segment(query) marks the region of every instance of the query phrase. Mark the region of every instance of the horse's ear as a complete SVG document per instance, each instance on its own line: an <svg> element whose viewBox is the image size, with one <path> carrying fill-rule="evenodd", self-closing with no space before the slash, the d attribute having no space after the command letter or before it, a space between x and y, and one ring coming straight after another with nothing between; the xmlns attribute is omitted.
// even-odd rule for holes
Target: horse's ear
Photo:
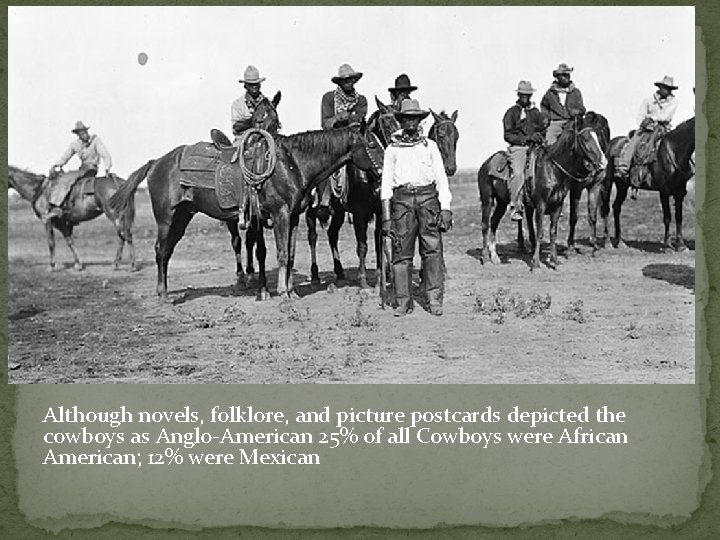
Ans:
<svg viewBox="0 0 720 540"><path fill-rule="evenodd" d="M377 96L376 94L375 96L375 100L377 108L383 113L386 113L387 111L387 106L382 103Z"/></svg>
<svg viewBox="0 0 720 540"><path fill-rule="evenodd" d="M273 106L277 108L281 99L282 95L280 90L278 90L272 100L272 102Z"/></svg>
<svg viewBox="0 0 720 540"><path fill-rule="evenodd" d="M440 121L441 117L430 108L428 108L428 109L432 115L435 120L436 121Z"/></svg>
<svg viewBox="0 0 720 540"><path fill-rule="evenodd" d="M453 123L455 123L457 119L458 115L458 111L456 110L452 113L451 117L451 121L452 119Z"/></svg>

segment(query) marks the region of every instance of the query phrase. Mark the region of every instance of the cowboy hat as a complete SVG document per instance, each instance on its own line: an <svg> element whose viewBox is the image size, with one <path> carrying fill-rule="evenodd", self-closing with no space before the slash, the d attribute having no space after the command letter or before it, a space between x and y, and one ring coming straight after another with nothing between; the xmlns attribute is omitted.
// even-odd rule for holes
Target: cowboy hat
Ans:
<svg viewBox="0 0 720 540"><path fill-rule="evenodd" d="M89 127L85 125L82 121L77 121L74 128L75 129L71 129L72 133L78 133L82 131L88 131Z"/></svg>
<svg viewBox="0 0 720 540"><path fill-rule="evenodd" d="M357 72L348 64L342 64L338 69L338 75L331 78L331 81L336 84L340 84L341 80L352 79L355 81L359 80L363 76L363 72Z"/></svg>
<svg viewBox="0 0 720 540"><path fill-rule="evenodd" d="M562 64L559 64L558 68L553 71L553 76L556 76L560 74L570 74L575 69L570 67L565 63L560 63Z"/></svg>
<svg viewBox="0 0 720 540"><path fill-rule="evenodd" d="M418 100L414 99L404 99L401 104L400 111L396 111L394 114L397 119L407 116L416 117L422 119L429 115L429 111L425 111L421 109Z"/></svg>
<svg viewBox="0 0 720 540"><path fill-rule="evenodd" d="M678 89L678 87L674 85L674 78L667 75L663 77L662 81L656 82L654 84L659 87L662 86L666 87L672 90Z"/></svg>
<svg viewBox="0 0 720 540"><path fill-rule="evenodd" d="M248 84L252 84L261 83L265 81L265 77L260 77L259 69L254 66L248 65L244 72L243 78L238 81L241 83Z"/></svg>
<svg viewBox="0 0 720 540"><path fill-rule="evenodd" d="M535 92L535 90L532 86L531 82L529 81L521 80L518 84L518 89L517 87L516 93L521 94L531 94Z"/></svg>
<svg viewBox="0 0 720 540"><path fill-rule="evenodd" d="M418 87L411 84L409 77L403 73L395 79L394 87L388 88L388 92L400 91L404 91L411 92L418 89Z"/></svg>

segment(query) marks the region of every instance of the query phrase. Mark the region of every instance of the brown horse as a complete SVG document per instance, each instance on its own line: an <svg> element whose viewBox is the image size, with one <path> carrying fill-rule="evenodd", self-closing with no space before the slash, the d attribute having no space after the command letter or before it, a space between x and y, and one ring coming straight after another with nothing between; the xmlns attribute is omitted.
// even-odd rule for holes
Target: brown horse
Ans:
<svg viewBox="0 0 720 540"><path fill-rule="evenodd" d="M540 268L540 246L543 235L543 221L545 214L550 215L550 262L555 266L559 263L556 248L557 225L562 209L564 199L573 182L595 174L607 165L607 160L601 148L598 136L593 125L584 125L583 119L577 118L567 123L558 140L547 148L542 148L536 161L533 176L526 182L525 209L529 239L534 252L531 268ZM537 239L535 232L537 228Z"/></svg>
<svg viewBox="0 0 720 540"><path fill-rule="evenodd" d="M682 250L686 247L682 232L683 200L687 192L687 182L694 174L694 167L692 163L692 156L695 149L695 117L693 117L666 134L659 146L656 158L650 168L650 187L640 188L659 192L663 212L664 232L664 246L673 249L670 233L671 216L670 197L674 198L676 231L675 250ZM627 143L628 137L617 137L612 139L608 151L608 162L603 183L601 214L605 222L605 234L608 235L608 221L611 191L613 183L617 189L613 207L616 247L625 248L621 233L620 218L621 209L630 185L628 179L619 177L615 171L615 162L622 148Z"/></svg>
<svg viewBox="0 0 720 540"><path fill-rule="evenodd" d="M350 212L356 240L356 251L358 258L358 280L361 288L368 288L366 264L368 249L367 229L370 222L374 217L375 223L374 235L376 259L376 288L380 283L380 260L382 217L379 191L381 178L370 170L364 182L352 167L348 167L348 190L346 206L336 197L331 198L331 218L327 233L333 259L334 272L339 283L345 280L344 270L338 248L339 231L344 222L345 212ZM440 149L446 171L449 176L456 172L456 149L459 133L455 124L457 117L457 111L450 117L444 111L439 114L433 112L434 122L427 136L434 140ZM393 109L383 103L376 97L377 110L369 117L368 128L385 149L390 142L392 133L400 129L399 123L395 117ZM315 214L307 213L308 239L311 250L311 279L316 283L320 282L316 258L317 227Z"/></svg>
<svg viewBox="0 0 720 540"><path fill-rule="evenodd" d="M272 217L278 260L278 294L288 296L293 292L292 270L294 262L295 242L299 217L306 207L309 192L317 183L342 166L351 161L360 168L366 169L373 166L372 159L381 159L382 149L368 139L365 124L357 128L346 128L328 131L313 131L287 136L275 135L276 163L272 174L258 190L258 199L262 212ZM179 162L182 151L180 146L156 160L150 161L131 175L127 183L112 202L115 207L122 207L131 196L141 181L146 177L158 231L155 247L158 272L157 281L157 293L161 299L167 299L167 269L169 260L177 243L182 237L188 224L197 211L226 222L237 215L238 209L228 210L220 208L215 190L182 187L179 178ZM266 278L261 265L259 300L268 298Z"/></svg>
<svg viewBox="0 0 720 540"><path fill-rule="evenodd" d="M105 214L115 227L118 237L118 245L113 265L115 269L119 269L124 246L127 243L130 256L130 267L133 271L137 269L133 242L132 227L135 215L134 199L130 199L123 211L114 211L110 208L109 199L125 181L120 177L93 177L82 179L75 184L68 195L66 204L68 208L61 217L52 219L45 224L49 250L51 271L59 268L55 258L55 245L54 228L61 232L75 260L74 266L75 270L82 270L84 266L75 248L72 234L75 226L81 222L88 221ZM45 176L32 173L13 166L8 166L8 183L25 199L31 202L33 210L38 218L42 217L34 205L44 193Z"/></svg>

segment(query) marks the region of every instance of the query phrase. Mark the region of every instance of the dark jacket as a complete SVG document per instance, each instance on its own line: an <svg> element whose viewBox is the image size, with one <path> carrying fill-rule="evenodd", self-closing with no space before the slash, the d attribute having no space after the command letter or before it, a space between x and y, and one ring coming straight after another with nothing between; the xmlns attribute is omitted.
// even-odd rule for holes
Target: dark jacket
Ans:
<svg viewBox="0 0 720 540"><path fill-rule="evenodd" d="M586 111L580 90L572 82L568 88L565 106L562 105L558 96L560 90L556 83L553 83L541 100L541 111L547 115L550 121L567 120L576 115L584 115Z"/></svg>
<svg viewBox="0 0 720 540"><path fill-rule="evenodd" d="M547 117L532 105L525 109L526 115L521 121L521 115L522 107L517 103L508 109L503 118L504 139L508 144L516 146L526 146L533 134L538 133L544 136L548 124Z"/></svg>
<svg viewBox="0 0 720 540"><path fill-rule="evenodd" d="M345 121L339 121L335 119L335 105L334 90L328 92L323 95L321 105L321 125L322 129L327 129L337 127L344 127L352 123L358 123L367 116L368 106L367 100L363 95L359 95L357 103Z"/></svg>

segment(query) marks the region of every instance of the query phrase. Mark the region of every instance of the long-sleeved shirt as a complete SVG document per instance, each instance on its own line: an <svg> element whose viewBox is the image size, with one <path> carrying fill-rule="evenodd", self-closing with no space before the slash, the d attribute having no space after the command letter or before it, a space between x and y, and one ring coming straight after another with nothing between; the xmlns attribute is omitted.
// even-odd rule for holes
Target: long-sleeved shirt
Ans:
<svg viewBox="0 0 720 540"><path fill-rule="evenodd" d="M335 107L335 90L324 93L321 102L321 125L322 129L327 129L337 127L343 127L353 123L358 123L367 116L368 108L367 99L362 95L358 95L357 103L349 113L348 119L343 122L339 122L334 118L336 114Z"/></svg>
<svg viewBox="0 0 720 540"><path fill-rule="evenodd" d="M380 197L383 201L391 199L394 188L407 184L421 187L435 183L441 208L449 211L452 198L441 154L435 142L429 139L422 138L416 145L399 145L391 143L385 150Z"/></svg>
<svg viewBox="0 0 720 540"><path fill-rule="evenodd" d="M79 139L74 140L58 160L55 165L59 167L64 166L75 154L80 158L82 165L99 169L99 164L102 159L107 170L110 170L112 166L112 159L110 154L103 143L97 135L92 135L87 143Z"/></svg>
<svg viewBox="0 0 720 540"><path fill-rule="evenodd" d="M665 98L661 98L657 92L643 101L638 113L637 120L639 125L644 119L649 118L656 122L663 122L670 123L678 107L678 100L674 95L670 94Z"/></svg>
<svg viewBox="0 0 720 540"><path fill-rule="evenodd" d="M242 131L251 127L248 121L251 119L256 107L264 97L262 92L255 101L246 93L246 94L236 99L231 106L231 129L233 130L233 134L237 135ZM243 129L236 129L236 123L240 121L247 125L239 126Z"/></svg>
<svg viewBox="0 0 720 540"><path fill-rule="evenodd" d="M544 138L547 127L547 117L542 113L532 104L526 108L522 107L517 103L508 109L503 118L504 139L509 145L516 146L526 146L533 134L540 133Z"/></svg>
<svg viewBox="0 0 720 540"><path fill-rule="evenodd" d="M584 115L586 111L580 90L571 82L569 87L564 89L553 83L541 100L541 109L548 117L550 121L565 121L575 114ZM560 94L565 96L564 103L561 101Z"/></svg>

